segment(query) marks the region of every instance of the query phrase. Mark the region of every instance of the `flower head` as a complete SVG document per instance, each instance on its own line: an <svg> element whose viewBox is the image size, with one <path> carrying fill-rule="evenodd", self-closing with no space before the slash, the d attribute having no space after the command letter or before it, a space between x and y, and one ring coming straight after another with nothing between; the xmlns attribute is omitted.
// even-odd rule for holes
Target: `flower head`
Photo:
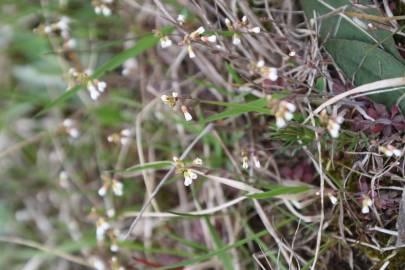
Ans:
<svg viewBox="0 0 405 270"><path fill-rule="evenodd" d="M105 196L110 189L111 189L114 195L117 196L122 196L123 194L123 183L116 179L112 179L109 177L105 175L102 175L103 185L99 188L98 193L101 197Z"/></svg>
<svg viewBox="0 0 405 270"><path fill-rule="evenodd" d="M190 186L193 182L195 180L199 177L198 176L193 169L186 165L183 161L176 157L173 157L173 160L176 167L176 171L178 174L182 174L184 178L184 185L186 186ZM192 161L192 165L196 165L198 166L202 165L202 160L199 158L197 158Z"/></svg>
<svg viewBox="0 0 405 270"><path fill-rule="evenodd" d="M363 195L362 206L361 212L364 214L368 214L370 211L370 209L369 209L373 204L371 198L369 196L365 195L364 197Z"/></svg>
<svg viewBox="0 0 405 270"><path fill-rule="evenodd" d="M162 48L167 48L171 46L172 45L172 41L168 36L164 36L160 38L160 44Z"/></svg>
<svg viewBox="0 0 405 270"><path fill-rule="evenodd" d="M77 127L77 125L75 121L69 118L66 118L63 122L63 126L67 134L69 134L70 137L74 139L78 138L80 136L80 132Z"/></svg>
<svg viewBox="0 0 405 270"><path fill-rule="evenodd" d="M341 125L344 121L344 119L343 117L338 115L339 116L334 117L328 116L327 112L324 110L323 110L320 115L320 118L321 122L325 123L328 131L332 138L338 138Z"/></svg>
<svg viewBox="0 0 405 270"><path fill-rule="evenodd" d="M379 146L379 151L383 153L385 156L390 157L394 156L396 157L400 157L402 155L402 151L399 149L398 149L392 145L389 145L385 146Z"/></svg>
<svg viewBox="0 0 405 270"><path fill-rule="evenodd" d="M177 92L173 92L171 96L167 95L162 95L161 98L162 102L169 106L169 107L174 108L176 106L178 99L178 94Z"/></svg>
<svg viewBox="0 0 405 270"><path fill-rule="evenodd" d="M292 120L293 116L293 114L296 110L296 106L292 103L285 101L280 101L278 105L277 110L275 114L276 120L276 125L278 128L282 128L286 126L288 121Z"/></svg>

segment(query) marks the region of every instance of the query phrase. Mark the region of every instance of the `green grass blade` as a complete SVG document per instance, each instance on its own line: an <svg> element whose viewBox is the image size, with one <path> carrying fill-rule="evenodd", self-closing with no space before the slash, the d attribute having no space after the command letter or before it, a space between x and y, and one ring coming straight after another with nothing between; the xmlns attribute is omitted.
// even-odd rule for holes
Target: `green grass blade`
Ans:
<svg viewBox="0 0 405 270"><path fill-rule="evenodd" d="M277 196L289 194L295 194L305 192L311 189L307 186L278 186L280 187L276 187L269 191L248 195L249 198L256 199L268 199Z"/></svg>

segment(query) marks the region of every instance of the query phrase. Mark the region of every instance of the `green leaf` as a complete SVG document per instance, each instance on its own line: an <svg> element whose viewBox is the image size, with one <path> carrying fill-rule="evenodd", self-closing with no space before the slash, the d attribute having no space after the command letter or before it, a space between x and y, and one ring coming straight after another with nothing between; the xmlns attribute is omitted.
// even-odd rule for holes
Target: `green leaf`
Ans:
<svg viewBox="0 0 405 270"><path fill-rule="evenodd" d="M159 37L153 34L150 34L140 39L133 47L123 51L113 57L108 61L94 71L92 78L96 79L102 77L106 73L113 70L118 67L124 62L128 59L134 57L155 46L159 41ZM52 108L62 103L76 94L83 87L77 84L76 86L68 90L63 94L57 98L46 105L44 109L39 112L35 117L42 115L48 111ZM161 30L161 34L166 34L170 33L173 29L172 27L168 27Z"/></svg>
<svg viewBox="0 0 405 270"><path fill-rule="evenodd" d="M342 70L346 77L352 79L355 85L361 85L380 80L404 76L405 72L405 66L390 54L375 46L360 41L340 39L331 39L324 45L333 58L336 65ZM369 97L377 102L384 104L389 107L395 104L405 92L405 86L395 91L371 95ZM405 112L405 101L403 101L398 105L403 113Z"/></svg>
<svg viewBox="0 0 405 270"><path fill-rule="evenodd" d="M153 162L147 163L140 165L135 165L124 170L123 172L127 172L125 173L131 172L131 173L135 172L139 172L145 170L154 170L165 169L170 168L173 164L172 162L168 161L156 161L158 162Z"/></svg>
<svg viewBox="0 0 405 270"><path fill-rule="evenodd" d="M282 195L291 194L295 194L305 192L311 189L307 186L280 186L272 189L273 190L248 195L249 198L256 199L267 199Z"/></svg>
<svg viewBox="0 0 405 270"><path fill-rule="evenodd" d="M267 114L272 114L270 109L264 108L267 104L267 100L264 98L260 99L259 99L243 104L236 104L234 103L231 108L220 113L215 114L208 117L205 121L206 123L209 122L220 120L226 118L234 117L244 113L253 112L259 112Z"/></svg>
<svg viewBox="0 0 405 270"><path fill-rule="evenodd" d="M396 48L394 40L391 32L382 29L372 30L367 29L368 20L351 17L344 13L343 10L336 12L337 9L345 7L344 12L351 12L362 13L368 15L381 16L381 14L377 8L358 8L352 5L351 1L347 0L300 0L302 6L306 16L309 19L322 16L318 23L320 27L319 35L324 42L330 38L353 40L360 41L371 44L381 44L382 48L400 61L403 61L401 56ZM361 0L360 3L364 5L373 5L372 1L366 0Z"/></svg>

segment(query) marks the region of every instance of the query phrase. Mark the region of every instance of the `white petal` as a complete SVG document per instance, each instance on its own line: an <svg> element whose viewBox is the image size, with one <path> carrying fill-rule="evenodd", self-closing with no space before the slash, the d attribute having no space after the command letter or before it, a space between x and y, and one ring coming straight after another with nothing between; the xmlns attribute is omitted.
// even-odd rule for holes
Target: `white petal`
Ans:
<svg viewBox="0 0 405 270"><path fill-rule="evenodd" d="M107 190L105 186L103 185L98 191L99 196L104 197L106 194Z"/></svg>
<svg viewBox="0 0 405 270"><path fill-rule="evenodd" d="M257 67L259 68L264 67L265 63L264 60L260 59L262 60L259 60L256 64Z"/></svg>
<svg viewBox="0 0 405 270"><path fill-rule="evenodd" d="M330 133L331 137L336 138L340 137L339 136L339 128L337 127L333 128L328 129L329 133Z"/></svg>
<svg viewBox="0 0 405 270"><path fill-rule="evenodd" d="M195 32L199 34L201 34L205 32L205 28L202 26L200 26Z"/></svg>
<svg viewBox="0 0 405 270"><path fill-rule="evenodd" d="M271 81L277 81L278 77L278 72L276 68L270 68L268 76Z"/></svg>
<svg viewBox="0 0 405 270"><path fill-rule="evenodd" d="M291 121L289 120L293 119L293 114L292 113L288 111L289 112L285 112L284 117L287 121Z"/></svg>
<svg viewBox="0 0 405 270"><path fill-rule="evenodd" d="M111 9L106 6L104 6L103 5L102 10L103 15L107 17L111 15L112 11L111 13Z"/></svg>
<svg viewBox="0 0 405 270"><path fill-rule="evenodd" d="M217 41L217 37L214 35L210 35L212 36L208 36L207 40L212 43L215 43Z"/></svg>
<svg viewBox="0 0 405 270"><path fill-rule="evenodd" d="M287 102L286 101L285 105L290 112L294 112L296 111L296 107L293 103Z"/></svg>
<svg viewBox="0 0 405 270"><path fill-rule="evenodd" d="M119 249L118 245L114 244L113 243L110 247L110 251L115 252L119 251Z"/></svg>
<svg viewBox="0 0 405 270"><path fill-rule="evenodd" d="M188 112L184 112L184 116L186 121L191 121L193 119L191 114Z"/></svg>
<svg viewBox="0 0 405 270"><path fill-rule="evenodd" d="M195 165L202 165L203 163L202 159L201 158L198 158L194 159L192 163Z"/></svg>
<svg viewBox="0 0 405 270"><path fill-rule="evenodd" d="M258 34L258 32L259 34L261 30L260 27L254 27L250 29L247 31Z"/></svg>
<svg viewBox="0 0 405 270"><path fill-rule="evenodd" d="M400 157L402 153L401 150L397 149L394 149L393 151L393 155L397 156L395 157Z"/></svg>
<svg viewBox="0 0 405 270"><path fill-rule="evenodd" d="M232 40L233 45L237 45L236 46L241 44L241 42L240 37L236 34L234 34Z"/></svg>
<svg viewBox="0 0 405 270"><path fill-rule="evenodd" d="M282 117L276 117L276 125L278 128L282 128L286 126L287 123L286 122Z"/></svg>
<svg viewBox="0 0 405 270"><path fill-rule="evenodd" d="M184 185L186 186L190 186L192 184L192 180L191 177L185 177L184 181Z"/></svg>
<svg viewBox="0 0 405 270"><path fill-rule="evenodd" d="M194 180L198 178L198 175L192 171L190 171L189 174L192 180L193 179Z"/></svg>
<svg viewBox="0 0 405 270"><path fill-rule="evenodd" d="M122 196L123 194L123 185L120 181L114 180L113 181L112 186L112 190L115 195L118 196Z"/></svg>
<svg viewBox="0 0 405 270"><path fill-rule="evenodd" d="M188 47L188 53L190 58L195 58L196 56L190 44Z"/></svg>
<svg viewBox="0 0 405 270"><path fill-rule="evenodd" d="M247 22L247 18L245 14L242 18L242 22L245 23Z"/></svg>
<svg viewBox="0 0 405 270"><path fill-rule="evenodd" d="M363 206L361 211L363 214L367 214L371 211L369 211L369 207L368 206L364 206L364 208Z"/></svg>

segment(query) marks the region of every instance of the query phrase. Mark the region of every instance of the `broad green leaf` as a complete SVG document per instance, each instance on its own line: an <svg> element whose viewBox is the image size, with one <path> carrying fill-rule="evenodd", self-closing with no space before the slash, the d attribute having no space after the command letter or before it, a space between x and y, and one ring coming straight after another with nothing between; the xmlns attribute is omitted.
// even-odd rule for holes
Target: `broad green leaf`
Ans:
<svg viewBox="0 0 405 270"><path fill-rule="evenodd" d="M153 162L147 163L140 165L135 165L124 170L123 172L127 172L125 173L131 172L131 173L135 172L139 172L145 170L153 170L166 169L172 166L173 164L172 162L168 161L156 161L158 162Z"/></svg>
<svg viewBox="0 0 405 270"><path fill-rule="evenodd" d="M354 12L369 15L381 16L381 14L377 8L366 7L359 8L352 5L352 1L346 0L299 0L308 19L312 19L315 17L320 18L318 22L320 38L324 41L326 41L330 38L353 40L361 41L366 43L382 45L382 48L393 56L398 60L403 61L397 49L391 32L381 29L368 29L367 24L371 22L362 18L362 19L347 15L345 12ZM361 0L360 3L364 5L373 5L372 1L366 0ZM339 12L335 12L339 9Z"/></svg>
<svg viewBox="0 0 405 270"><path fill-rule="evenodd" d="M150 34L140 39L133 47L123 51L113 57L103 65L96 69L92 78L96 79L102 77L106 73L113 70L118 67L124 62L128 59L134 57L155 46L159 41L159 37L153 34ZM83 87L78 85L70 89L60 96L46 105L44 109L39 112L36 116L41 115L48 111L52 108L70 98L76 94ZM170 33L174 28L165 28L160 31L164 34Z"/></svg>
<svg viewBox="0 0 405 270"><path fill-rule="evenodd" d="M305 192L311 189L307 186L280 186L272 189L272 190L254 194L248 195L249 198L256 199L267 199L282 195L291 194L295 194Z"/></svg>
<svg viewBox="0 0 405 270"><path fill-rule="evenodd" d="M379 80L405 76L405 66L390 54L375 46L360 41L340 39L330 39L325 46L337 65L343 72L347 78L352 79L355 85L361 85ZM389 107L395 104L405 92L405 87L404 87L394 91L372 95L368 96L377 102L382 103ZM405 101L403 101L398 105L403 113L405 112Z"/></svg>

